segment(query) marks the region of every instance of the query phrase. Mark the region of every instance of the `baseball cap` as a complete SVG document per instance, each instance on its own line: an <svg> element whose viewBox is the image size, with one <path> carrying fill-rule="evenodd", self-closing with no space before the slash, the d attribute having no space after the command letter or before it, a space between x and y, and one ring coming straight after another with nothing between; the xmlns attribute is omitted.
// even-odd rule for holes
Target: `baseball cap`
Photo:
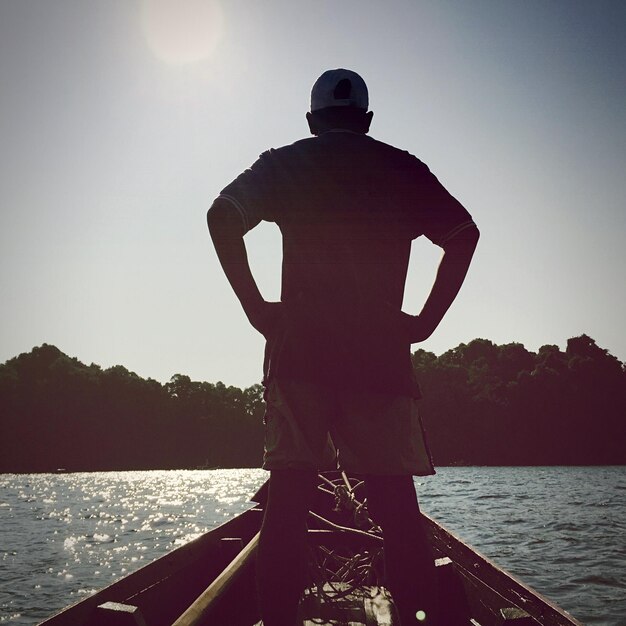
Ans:
<svg viewBox="0 0 626 626"><path fill-rule="evenodd" d="M317 80L313 86L311 93L311 112L328 107L355 107L367 111L369 103L367 86L362 78L355 72L347 69L339 68L325 71Z"/></svg>

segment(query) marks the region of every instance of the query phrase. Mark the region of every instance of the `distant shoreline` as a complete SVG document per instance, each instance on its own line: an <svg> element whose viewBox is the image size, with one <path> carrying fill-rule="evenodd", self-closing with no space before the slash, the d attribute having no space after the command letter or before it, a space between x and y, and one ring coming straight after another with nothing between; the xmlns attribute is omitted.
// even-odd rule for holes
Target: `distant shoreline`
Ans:
<svg viewBox="0 0 626 626"><path fill-rule="evenodd" d="M230 467L196 468L183 467L175 468L160 468L108 469L104 470L96 469L85 469L58 471L4 471L0 472L0 476L21 475L58 475L92 473L148 472L183 471L213 471L228 470L251 469L263 469L258 466L248 466L244 467ZM467 464L467 465L455 463L456 464L439 465L435 465L435 470L446 468L478 468L482 467L495 468L556 468L560 467L567 468L606 467L626 467L626 463L586 464L570 464L566 465L558 464L551 465L541 464L494 465L488 464Z"/></svg>
<svg viewBox="0 0 626 626"><path fill-rule="evenodd" d="M263 459L265 406L261 384L243 389L218 383L192 381L187 375L175 374L167 384L143 378L120 365L105 369L95 364L87 365L45 343L0 365L0 473L96 472L208 468L260 468ZM419 409L429 448L437 467L594 467L626 465L626 423L626 367L586 334L568 340L565 352L555 345L545 345L536 354L517 343L498 345L486 339L475 339L438 356L419 348L410 359L422 393Z"/></svg>

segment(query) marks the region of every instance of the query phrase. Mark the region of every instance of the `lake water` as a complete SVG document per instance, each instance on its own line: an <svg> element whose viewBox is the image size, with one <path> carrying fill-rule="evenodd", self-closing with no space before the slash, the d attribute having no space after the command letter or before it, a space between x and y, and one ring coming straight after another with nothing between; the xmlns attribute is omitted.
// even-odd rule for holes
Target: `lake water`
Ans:
<svg viewBox="0 0 626 626"><path fill-rule="evenodd" d="M166 471L15 475L0 475L0 624L33 625L59 610L219 524L248 507L247 500L267 476L261 469ZM587 625L626 626L626 467L559 467L497 468L473 467L465 468L439 468L436 476L415 479L422 509L508 571L561 606Z"/></svg>

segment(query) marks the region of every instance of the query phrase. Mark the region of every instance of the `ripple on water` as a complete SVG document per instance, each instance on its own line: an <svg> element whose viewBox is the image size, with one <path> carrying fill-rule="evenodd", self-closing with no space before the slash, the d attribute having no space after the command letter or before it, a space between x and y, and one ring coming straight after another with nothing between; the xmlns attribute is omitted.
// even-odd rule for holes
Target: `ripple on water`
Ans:
<svg viewBox="0 0 626 626"><path fill-rule="evenodd" d="M22 476L0 475L3 549L0 555L6 578L0 589L0 622L17 626L35 624L60 608L83 597L115 579L199 535L249 506L246 502L267 476L261 469L241 470L125 472ZM626 580L625 546L626 506L620 492L626 489L626 468L438 468L438 475L416 479L422 508L472 545L523 580L556 601L586 624L601 626L625 626L626 602L622 580Z"/></svg>

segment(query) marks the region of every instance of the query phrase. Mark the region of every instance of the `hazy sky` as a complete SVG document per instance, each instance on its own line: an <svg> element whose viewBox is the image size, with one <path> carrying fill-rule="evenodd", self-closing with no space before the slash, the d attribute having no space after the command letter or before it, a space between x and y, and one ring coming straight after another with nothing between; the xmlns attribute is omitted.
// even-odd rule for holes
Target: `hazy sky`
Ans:
<svg viewBox="0 0 626 626"><path fill-rule="evenodd" d="M165 381L178 372L196 379L245 386L260 380L263 340L248 324L220 269L206 230L205 213L217 193L264 150L306 137L305 115L312 83L325 68L350 67L367 81L374 118L371 135L417 154L471 212L483 235L462 292L434 336L421 346L438 353L479 336L500 343L521 342L533 350L546 343L564 346L568 338L585 332L622 360L626 360L625 234L626 230L626 2L616 1L344 1L61 0L0 0L0 362L46 341L87 363L122 364L142 376ZM267 299L279 298L280 237L274 224L263 224L246 236L253 270ZM424 238L415 242L403 310L417 314L432 282L441 251Z"/></svg>

